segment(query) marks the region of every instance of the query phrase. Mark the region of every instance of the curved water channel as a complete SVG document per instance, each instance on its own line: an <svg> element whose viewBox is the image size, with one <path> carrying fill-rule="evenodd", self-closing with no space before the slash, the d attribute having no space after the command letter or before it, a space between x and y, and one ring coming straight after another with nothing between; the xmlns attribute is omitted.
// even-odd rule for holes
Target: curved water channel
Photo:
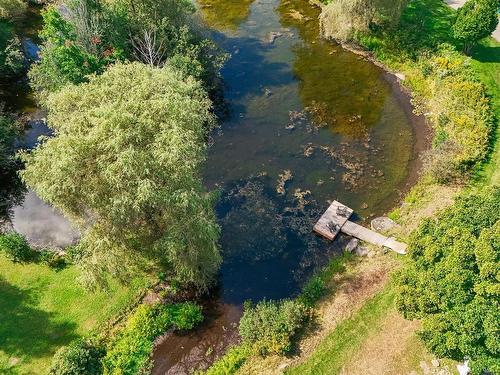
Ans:
<svg viewBox="0 0 500 375"><path fill-rule="evenodd" d="M392 207L414 178L421 140L415 131L422 122L412 114L409 100L393 77L364 59L333 44L319 39L318 9L301 0L245 0L198 0L200 15L212 31L212 37L232 56L224 67L225 95L232 113L214 136L204 174L208 188L221 188L222 195L216 211L222 228L221 247L224 259L217 298L207 302L208 317L202 328L187 334L167 334L159 340L154 353L154 374L184 374L196 369L205 368L231 343L237 340L237 325L244 300L278 299L296 295L305 279L332 256L342 251L346 239L342 237L331 244L313 235L310 229L331 200L336 199L353 208L362 221L383 213Z"/></svg>
<svg viewBox="0 0 500 375"><path fill-rule="evenodd" d="M217 212L222 231L221 245L224 261L221 269L219 288L205 302L207 318L201 327L194 332L174 334L168 333L159 340L155 349L153 374L184 374L198 368L205 368L232 343L238 340L237 325L244 300L278 299L296 295L304 281L330 258L341 252L348 239L341 236L331 244L311 233L311 228L331 200L336 199L353 208L361 221L387 212L413 182L418 168L418 154L424 145L422 120L412 115L409 99L392 76L360 57L319 39L318 20L319 10L302 0L198 0L200 16L211 30L211 37L231 55L223 70L226 97L231 113L212 136L204 177L208 188L222 191ZM38 246L66 246L78 237L66 220L32 193L19 188L17 183L1 181L0 186L0 209L7 211L10 223ZM43 113L37 109L24 82L0 86L0 94L8 109L23 114L27 120L27 133L18 146L28 148L35 146L37 136L47 132ZM35 31L39 25L38 9L29 8L33 12L20 27L23 35L36 42Z"/></svg>

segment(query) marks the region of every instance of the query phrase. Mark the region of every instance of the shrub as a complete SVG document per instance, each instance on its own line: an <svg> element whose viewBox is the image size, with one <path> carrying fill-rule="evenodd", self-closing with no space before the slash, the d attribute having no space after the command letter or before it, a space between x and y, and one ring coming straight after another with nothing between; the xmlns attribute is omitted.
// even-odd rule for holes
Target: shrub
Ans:
<svg viewBox="0 0 500 375"><path fill-rule="evenodd" d="M321 276L317 275L311 278L305 285L300 296L298 300L308 307L312 307L324 294L326 289L325 284Z"/></svg>
<svg viewBox="0 0 500 375"><path fill-rule="evenodd" d="M491 372L496 374L500 371L498 357L500 352L498 327L500 302L500 187L496 187L458 199L454 205L440 214L438 218L425 220L411 236L409 246L409 262L397 276L398 293L397 302L398 307L407 318L421 319L423 323L420 335L428 348L438 356L459 360L469 355L475 373Z"/></svg>
<svg viewBox="0 0 500 375"><path fill-rule="evenodd" d="M243 365L246 360L251 354L251 350L248 345L243 344L231 348L218 360L206 371L204 375L226 375L233 374Z"/></svg>
<svg viewBox="0 0 500 375"><path fill-rule="evenodd" d="M499 5L498 0L468 0L457 12L457 16L453 28L454 37L456 38L464 43L464 50L466 53L470 52L471 47L480 40L491 35L498 23L498 11Z"/></svg>
<svg viewBox="0 0 500 375"><path fill-rule="evenodd" d="M151 305L140 305L129 319L125 327L111 344L107 354L103 361L104 367L104 374L134 375L149 366L149 357L153 348L155 338L171 328L180 329L190 329L203 320L201 307L193 303L187 303L168 305L159 304Z"/></svg>
<svg viewBox="0 0 500 375"><path fill-rule="evenodd" d="M256 352L265 355L270 353L283 354L290 352L292 348L292 338L307 317L307 308L301 303L293 300L271 301L264 300L256 305L246 304L244 314L240 321L239 330L241 336L244 342L250 344Z"/></svg>
<svg viewBox="0 0 500 375"><path fill-rule="evenodd" d="M24 236L15 232L11 232L9 233L0 235L0 250L4 252L7 258L15 262L28 262L34 259L37 253L32 249Z"/></svg>
<svg viewBox="0 0 500 375"><path fill-rule="evenodd" d="M93 344L88 341L79 339L74 341L67 347L63 347L56 352L49 373L51 375L98 375L102 374L102 367L101 360L105 354L105 350L102 348Z"/></svg>
<svg viewBox="0 0 500 375"><path fill-rule="evenodd" d="M65 258L56 252L51 250L43 250L38 252L38 260L43 263L54 269L58 270L62 269L67 266L66 260Z"/></svg>
<svg viewBox="0 0 500 375"><path fill-rule="evenodd" d="M13 33L12 26L7 22L0 19L0 74L1 78L9 78L16 75L21 72L24 66L24 56L21 50L21 44L19 38Z"/></svg>

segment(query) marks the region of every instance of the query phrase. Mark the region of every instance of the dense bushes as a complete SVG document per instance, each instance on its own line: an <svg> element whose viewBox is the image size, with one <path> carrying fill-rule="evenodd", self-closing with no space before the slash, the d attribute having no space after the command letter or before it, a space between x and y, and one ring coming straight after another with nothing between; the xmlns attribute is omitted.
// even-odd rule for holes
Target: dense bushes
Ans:
<svg viewBox="0 0 500 375"><path fill-rule="evenodd" d="M283 354L289 352L292 348L292 338L297 331L301 326L307 315L307 308L301 303L293 300L271 301L264 300L258 303L254 307L250 304L246 304L244 313L241 319L239 328L240 334L244 342L251 344L255 351L263 355L274 353L275 354Z"/></svg>
<svg viewBox="0 0 500 375"><path fill-rule="evenodd" d="M4 20L0 17L0 79L4 79L12 77L18 74L24 68L24 56L21 50L21 45L20 41L14 33L11 25L8 21Z"/></svg>
<svg viewBox="0 0 500 375"><path fill-rule="evenodd" d="M484 159L487 153L490 135L494 122L494 117L490 102L483 84L476 79L467 59L456 51L449 45L441 45L437 51L429 56L421 57L418 62L418 66L427 85L426 93L422 93L425 100L425 106L435 130L434 145L434 150L430 158L429 169L433 176L440 182L448 182L464 176L470 171L473 166Z"/></svg>
<svg viewBox="0 0 500 375"><path fill-rule="evenodd" d="M140 305L133 315L128 320L126 325L109 347L107 354L103 361L104 367L104 374L123 375L136 375L140 370L149 365L149 357L152 350L155 338L171 328L184 330L185 329L191 329L203 319L201 309L198 305L191 303L181 303L183 304L167 305L158 304L152 305Z"/></svg>
<svg viewBox="0 0 500 375"><path fill-rule="evenodd" d="M492 107L484 86L476 77L470 66L469 59L455 50L452 28L454 18L452 11L443 2L436 0L417 0L410 3L402 16L399 26L393 29L377 30L356 34L356 41L372 51L375 57L396 71L403 72L406 77L404 84L411 89L417 111L427 115L435 131L433 147L426 157L427 169L438 183L463 182L474 168L482 162L487 154L494 118Z"/></svg>
<svg viewBox="0 0 500 375"><path fill-rule="evenodd" d="M4 113L0 106L0 176L10 170L11 170L15 163L14 152L14 144L16 136L19 134L19 126L14 119L10 116Z"/></svg>
<svg viewBox="0 0 500 375"><path fill-rule="evenodd" d="M358 32L368 32L370 29L391 26L398 23L400 17L409 0L325 0L326 5L323 9L320 17L320 21L322 32L325 37L344 41L353 39Z"/></svg>
<svg viewBox="0 0 500 375"><path fill-rule="evenodd" d="M457 12L457 16L453 28L454 36L464 44L464 50L466 53L470 52L471 47L480 40L491 35L498 23L498 16L499 4L498 0L468 0Z"/></svg>
<svg viewBox="0 0 500 375"><path fill-rule="evenodd" d="M66 347L60 348L56 353L53 359L51 367L49 371L49 375L101 375L103 370L101 360L105 354L105 350L102 348L86 340L79 339L74 341Z"/></svg>
<svg viewBox="0 0 500 375"><path fill-rule="evenodd" d="M36 253L30 246L24 236L14 232L4 234L0 234L0 251L4 252L7 258L15 262L23 262L23 263L31 261L36 258Z"/></svg>
<svg viewBox="0 0 500 375"><path fill-rule="evenodd" d="M458 199L454 206L446 210L435 219L426 219L411 236L409 250L410 261L397 277L399 293L397 301L398 307L406 317L423 319L423 327L420 334L427 347L439 356L460 360L469 355L475 374L488 370L494 373L500 373L500 336L498 331L500 300L500 187L496 187Z"/></svg>
<svg viewBox="0 0 500 375"><path fill-rule="evenodd" d="M123 0L108 2L97 0L68 1L64 7L50 7L43 12L44 26L40 35L44 41L41 51L41 60L33 66L30 72L31 85L38 91L55 91L69 83L80 83L87 80L87 76L93 73L101 74L108 65L117 61L136 60L152 66L161 67L168 61L171 65L205 83L207 88L211 88L225 57L211 41L203 38L195 28L191 15L195 11L190 1L167 0L131 2Z"/></svg>

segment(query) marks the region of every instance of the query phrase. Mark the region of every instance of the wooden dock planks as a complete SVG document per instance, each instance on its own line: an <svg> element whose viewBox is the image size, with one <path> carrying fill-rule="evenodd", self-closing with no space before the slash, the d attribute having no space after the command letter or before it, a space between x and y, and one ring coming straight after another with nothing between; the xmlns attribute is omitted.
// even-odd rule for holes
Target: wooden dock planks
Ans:
<svg viewBox="0 0 500 375"><path fill-rule="evenodd" d="M383 247L386 247L400 254L405 254L407 246L406 244L396 241L396 239L392 237L387 237L370 229L364 227L348 220L354 211L336 200L332 203L314 226L313 230L317 233L330 240L333 240L338 234L341 231L346 234L372 244Z"/></svg>
<svg viewBox="0 0 500 375"><path fill-rule="evenodd" d="M379 246L388 248L392 250L401 254L405 254L406 252L407 245L403 243L397 241L392 237L387 237L372 230L357 224L350 221L347 221L341 229L342 232L348 235L352 236L369 243Z"/></svg>
<svg viewBox="0 0 500 375"><path fill-rule="evenodd" d="M337 201L333 201L332 203L314 226L313 230L327 239L332 240L337 236L341 229L354 211L350 208Z"/></svg>

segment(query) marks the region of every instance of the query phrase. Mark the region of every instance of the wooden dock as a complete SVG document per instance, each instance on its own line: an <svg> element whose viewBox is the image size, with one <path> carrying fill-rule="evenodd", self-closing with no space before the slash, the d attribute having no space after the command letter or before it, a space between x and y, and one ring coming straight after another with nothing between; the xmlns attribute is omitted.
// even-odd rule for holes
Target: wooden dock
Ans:
<svg viewBox="0 0 500 375"><path fill-rule="evenodd" d="M314 226L313 230L329 240L333 240L337 236L341 229L349 219L353 212L353 210L344 205L337 201L333 201L332 203Z"/></svg>
<svg viewBox="0 0 500 375"><path fill-rule="evenodd" d="M325 212L314 226L313 230L327 239L332 240L337 236L340 231L346 234L375 245L388 248L400 254L405 254L407 246L406 244L396 241L396 239L392 237L387 237L370 229L364 227L348 220L352 214L353 210L337 201L334 201Z"/></svg>

